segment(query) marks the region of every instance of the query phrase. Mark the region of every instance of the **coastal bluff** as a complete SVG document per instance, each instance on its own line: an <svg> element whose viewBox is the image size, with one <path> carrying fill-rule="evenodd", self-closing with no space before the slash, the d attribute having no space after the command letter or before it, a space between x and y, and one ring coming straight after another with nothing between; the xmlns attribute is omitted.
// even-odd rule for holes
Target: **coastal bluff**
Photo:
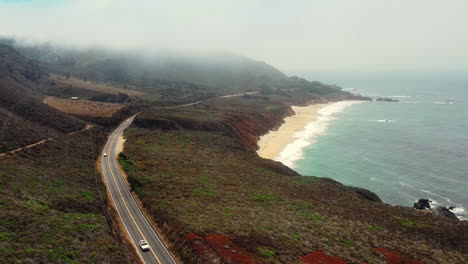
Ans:
<svg viewBox="0 0 468 264"><path fill-rule="evenodd" d="M177 251L191 263L316 263L320 260L338 263L462 263L468 250L468 226L466 222L441 218L420 212L412 208L385 204L376 194L368 190L344 185L331 179L312 176L303 176L279 162L259 157L256 152L259 137L279 127L285 118L293 114L292 105L331 102L339 97L303 99L303 94L292 98L258 95L251 95L247 97L210 99L195 105L174 109L142 109L135 120L135 124L126 133L125 159L121 164L127 164L126 171L133 189L141 199L144 206L167 235Z"/></svg>

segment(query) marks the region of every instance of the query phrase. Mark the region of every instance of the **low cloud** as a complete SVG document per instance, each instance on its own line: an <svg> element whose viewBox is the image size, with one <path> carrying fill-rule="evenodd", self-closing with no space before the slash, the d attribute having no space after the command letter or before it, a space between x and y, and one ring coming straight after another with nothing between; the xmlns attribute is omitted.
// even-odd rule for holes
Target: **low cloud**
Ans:
<svg viewBox="0 0 468 264"><path fill-rule="evenodd" d="M72 46L102 46L123 49L163 50L197 52L233 52L271 63L282 69L302 69L340 71L401 70L468 69L468 29L465 25L466 15L464 10L468 10L468 1L454 0L449 3L436 0L391 1L379 0L293 0L289 1L245 0L232 1L222 0L192 0L180 1L158 0L75 0L63 1L57 0L43 1L35 0L14 2L2 0L0 4L0 35L15 36L30 41L49 41Z"/></svg>

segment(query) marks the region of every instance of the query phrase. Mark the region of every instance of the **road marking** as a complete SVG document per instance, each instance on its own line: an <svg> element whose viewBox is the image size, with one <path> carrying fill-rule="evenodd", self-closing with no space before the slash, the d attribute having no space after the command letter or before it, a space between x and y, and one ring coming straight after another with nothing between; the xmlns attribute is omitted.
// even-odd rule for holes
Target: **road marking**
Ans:
<svg viewBox="0 0 468 264"><path fill-rule="evenodd" d="M110 199L114 205L115 208L119 216L126 231L130 238L131 238L131 236L126 224L125 223L121 214L116 205L115 200L109 187L111 183L108 181L107 176L105 176L104 170L106 170L105 161L102 160L102 164L105 164L103 165L102 166L102 172L104 175L104 181L105 181L108 194L111 196ZM136 250L142 261L145 263L145 261L139 249Z"/></svg>
<svg viewBox="0 0 468 264"><path fill-rule="evenodd" d="M140 207L136 202L133 196L134 195L130 195L132 196L131 202L132 201L135 207L139 210L143 217L146 223L150 228L151 232L153 233L157 240L159 242L166 253L169 256L173 263L178 263L174 258L172 254L170 253L166 247L166 245L162 241L159 236L155 231L145 215L145 214ZM116 129L117 131L122 130L122 132L126 129L128 128L129 124L131 124L132 123L127 121L127 122L122 124L122 126ZM124 177L121 177L125 182L127 186L128 188L129 186ZM132 116L132 117L127 120L131 120L132 122L135 116ZM120 169L118 170L122 173ZM119 138L121 137L117 137L115 138Z"/></svg>
<svg viewBox="0 0 468 264"><path fill-rule="evenodd" d="M109 169L115 184L120 196L121 197L125 207L130 217L137 229L140 234L144 240L147 240L140 228L138 224L135 220L124 198L121 191L120 187L119 187L112 169L111 166L109 159L107 163L108 163ZM161 264L160 260L154 252L152 249L151 252L156 259L159 264ZM129 234L131 237L130 233Z"/></svg>
<svg viewBox="0 0 468 264"><path fill-rule="evenodd" d="M141 236L146 240L146 239L141 230L130 211L128 206L117 183L115 176L112 169L111 170L110 158L110 156L107 160L107 163L109 167L110 171L111 174L117 189L122 200L131 218L131 219L137 228ZM162 263L153 250L150 250L152 254L156 259L156 261L160 264ZM112 141L111 143L109 146L111 146L114 145ZM122 217L122 220L124 223L123 219Z"/></svg>

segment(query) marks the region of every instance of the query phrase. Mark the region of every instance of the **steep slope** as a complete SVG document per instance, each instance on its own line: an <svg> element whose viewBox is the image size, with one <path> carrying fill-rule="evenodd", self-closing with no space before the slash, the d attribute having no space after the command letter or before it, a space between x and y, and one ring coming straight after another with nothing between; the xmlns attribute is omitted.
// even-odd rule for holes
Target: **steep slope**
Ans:
<svg viewBox="0 0 468 264"><path fill-rule="evenodd" d="M55 137L65 133L70 133L84 128L85 124L78 119L64 114L57 110L42 103L42 99L40 91L40 83L47 80L47 74L41 70L38 65L22 56L15 50L8 46L0 44L0 153L30 144L51 137Z"/></svg>

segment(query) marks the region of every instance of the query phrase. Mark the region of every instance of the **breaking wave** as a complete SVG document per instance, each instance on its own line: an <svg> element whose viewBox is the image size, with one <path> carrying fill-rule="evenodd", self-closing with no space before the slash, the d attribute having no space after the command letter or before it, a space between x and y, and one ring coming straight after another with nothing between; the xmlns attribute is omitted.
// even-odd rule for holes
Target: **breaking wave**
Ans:
<svg viewBox="0 0 468 264"><path fill-rule="evenodd" d="M362 101L340 101L342 102L337 102L318 110L317 115L317 119L309 124L301 131L294 134L292 143L288 144L279 154L275 159L276 160L281 162L287 166L294 168L295 162L303 157L303 149L308 146L314 143L320 135L323 135L328 127L331 121L335 119L334 114L338 113L342 111L346 108L355 104L362 103Z"/></svg>

